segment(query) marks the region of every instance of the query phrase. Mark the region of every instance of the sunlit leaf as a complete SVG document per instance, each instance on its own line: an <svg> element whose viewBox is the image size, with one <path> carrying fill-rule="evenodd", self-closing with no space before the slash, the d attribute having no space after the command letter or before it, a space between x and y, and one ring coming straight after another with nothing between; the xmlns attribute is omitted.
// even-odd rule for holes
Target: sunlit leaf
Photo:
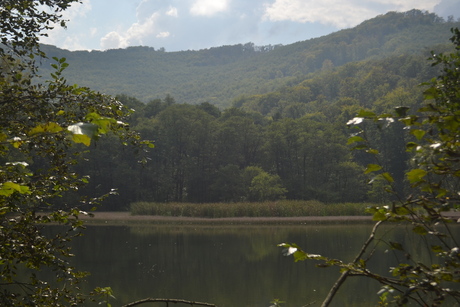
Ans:
<svg viewBox="0 0 460 307"><path fill-rule="evenodd" d="M360 150L367 149L368 147L368 145L364 144L360 144L355 146L351 149L354 150Z"/></svg>
<svg viewBox="0 0 460 307"><path fill-rule="evenodd" d="M87 146L89 146L91 142L91 138L86 135L80 134L73 134L72 137L72 141L76 143L81 143Z"/></svg>
<svg viewBox="0 0 460 307"><path fill-rule="evenodd" d="M386 219L386 214L383 212L379 210L380 211L375 212L372 219L375 221L381 221Z"/></svg>
<svg viewBox="0 0 460 307"><path fill-rule="evenodd" d="M365 141L364 138L363 138L359 136L352 136L354 137L350 137L347 142L347 145L352 144L356 142L361 142Z"/></svg>
<svg viewBox="0 0 460 307"><path fill-rule="evenodd" d="M380 152L378 150L373 148L370 148L365 151L370 154L376 155Z"/></svg>
<svg viewBox="0 0 460 307"><path fill-rule="evenodd" d="M413 134L418 140L422 139L426 132L422 130L417 129L413 129L412 131L411 129L411 134Z"/></svg>
<svg viewBox="0 0 460 307"><path fill-rule="evenodd" d="M406 174L407 178L408 179L410 183L414 183L422 181L425 176L427 175L427 171L426 171L422 169L413 169Z"/></svg>
<svg viewBox="0 0 460 307"><path fill-rule="evenodd" d="M367 174L369 173L378 171L382 169L382 166L375 164L368 164L368 165L364 173Z"/></svg>
<svg viewBox="0 0 460 307"><path fill-rule="evenodd" d="M58 124L53 122L49 122L49 123L39 125L33 128L29 131L28 135L31 136L41 133L56 133L61 131L64 129Z"/></svg>
<svg viewBox="0 0 460 307"><path fill-rule="evenodd" d="M392 176L387 172L381 174L382 176L387 182L392 183L394 182L394 180Z"/></svg>
<svg viewBox="0 0 460 307"><path fill-rule="evenodd" d="M6 182L2 184L0 188L0 195L7 196L8 196L14 193L14 192L18 192L21 194L30 194L30 190L28 186L22 185L12 182Z"/></svg>

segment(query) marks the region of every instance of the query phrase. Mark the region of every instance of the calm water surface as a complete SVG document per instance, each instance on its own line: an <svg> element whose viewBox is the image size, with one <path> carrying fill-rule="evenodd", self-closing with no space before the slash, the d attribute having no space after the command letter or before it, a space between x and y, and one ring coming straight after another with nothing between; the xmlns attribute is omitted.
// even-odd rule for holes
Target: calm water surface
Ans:
<svg viewBox="0 0 460 307"><path fill-rule="evenodd" d="M79 268L93 273L88 279L88 288L111 286L117 299L112 302L113 306L118 306L143 298L174 298L213 303L220 307L268 307L274 298L286 301L285 307L319 306L339 275L338 268L317 268L314 261L294 263L292 257L283 257L277 243L295 242L309 252L351 261L367 238L372 225L364 224L274 225L231 226L225 225L158 225L147 224L126 226L88 226L84 236L74 241L75 265ZM333 306L375 306L378 299L376 293L380 286L375 282L357 277L348 279L340 291ZM373 265L377 269L386 270L395 260L395 254L382 252ZM406 233L402 231L395 240L405 240ZM162 304L140 306L166 306Z"/></svg>

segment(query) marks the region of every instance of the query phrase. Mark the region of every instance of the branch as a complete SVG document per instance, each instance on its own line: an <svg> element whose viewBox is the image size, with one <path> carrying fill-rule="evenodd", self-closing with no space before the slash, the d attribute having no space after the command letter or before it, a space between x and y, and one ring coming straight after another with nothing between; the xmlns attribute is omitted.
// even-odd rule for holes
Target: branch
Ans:
<svg viewBox="0 0 460 307"><path fill-rule="evenodd" d="M327 296L323 302L321 306L322 307L328 307L331 302L333 298L338 291L340 287L344 282L349 275L351 271L347 269L347 270L342 273L342 274L335 283L330 290ZM360 260L366 249L374 239L376 231L379 226L383 221L378 221L374 226L371 233L369 237L362 247L360 251L351 264L355 264Z"/></svg>
<svg viewBox="0 0 460 307"><path fill-rule="evenodd" d="M190 301L178 299L171 299L151 298L147 298L141 300L130 303L122 306L123 307L130 307L150 302L163 302L168 304L169 303L178 303L187 304L192 306L194 305L201 306L216 307L216 305L207 303Z"/></svg>

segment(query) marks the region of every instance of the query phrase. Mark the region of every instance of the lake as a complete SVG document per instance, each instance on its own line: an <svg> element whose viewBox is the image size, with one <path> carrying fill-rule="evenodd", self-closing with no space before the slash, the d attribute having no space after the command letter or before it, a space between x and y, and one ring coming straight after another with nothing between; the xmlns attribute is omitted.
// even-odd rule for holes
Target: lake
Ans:
<svg viewBox="0 0 460 307"><path fill-rule="evenodd" d="M173 298L212 303L220 307L248 306L253 307L268 307L274 298L286 301L285 307L319 306L331 287L339 276L338 268L316 268L314 260L294 263L293 258L282 256L278 243L295 242L308 252L351 261L367 238L373 224L366 223L340 224L265 225L179 225L135 224L115 226L88 226L84 236L74 241L75 266L93 273L88 279L88 288L111 286L117 299L111 302L114 307L144 298ZM346 281L331 306L375 306L378 301L377 292L380 287L375 281L353 276ZM380 256L370 264L383 272L396 261L393 252L385 252L382 246ZM395 240L403 241L410 231L399 231ZM166 306L162 303L142 306Z"/></svg>

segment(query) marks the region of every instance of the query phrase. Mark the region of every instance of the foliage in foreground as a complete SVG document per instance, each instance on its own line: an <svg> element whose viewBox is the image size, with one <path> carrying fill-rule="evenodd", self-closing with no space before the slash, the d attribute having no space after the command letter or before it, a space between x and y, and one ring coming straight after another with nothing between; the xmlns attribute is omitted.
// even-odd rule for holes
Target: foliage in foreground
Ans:
<svg viewBox="0 0 460 307"><path fill-rule="evenodd" d="M455 52L451 54L432 54L433 65L441 65L441 75L425 84L428 88L424 92L426 103L417 113L411 114L409 108L404 106L396 108L395 113L379 115L366 111L362 111L348 123L359 131L350 138L349 144L357 144L354 148L364 150L375 157L376 162L367 166L366 173L373 173L387 182L387 191L396 195L393 176L383 168L379 162L379 152L371 147L365 132L359 125L366 120L373 121L384 127L400 122L414 139L406 144L406 150L413 153L411 169L406 172L406 178L412 188L412 194L388 206L373 207L370 210L376 223L369 237L353 261L349 263L303 251L297 244L282 243L285 255L293 255L296 262L309 259L320 261L320 267L336 266L340 268L342 273L321 306L328 306L343 282L350 276L364 276L377 281L383 286L379 293L382 305L395 304L400 306L413 303L420 306L438 306L444 303L451 304L460 304L460 293L458 284L460 280L460 249L456 236L456 230L451 220L445 217L444 213L458 208L460 201L460 36L459 29L451 29L454 35L451 39L455 46ZM420 243L415 249L413 242L394 242L385 240L385 235L378 232L380 225L389 223L400 223L410 228L415 236L421 238ZM388 268L390 275L372 271L368 266L378 244L384 244L395 255L398 265Z"/></svg>
<svg viewBox="0 0 460 307"><path fill-rule="evenodd" d="M131 204L130 209L131 214L136 215L150 215L165 216L188 217L225 218L226 217L287 217L310 216L351 216L366 215L365 210L369 205L365 203L348 203L326 204L316 201L302 201L280 200L281 201L263 202L215 203L205 203L201 204L191 203L180 203L176 202L170 203L138 202Z"/></svg>
<svg viewBox="0 0 460 307"><path fill-rule="evenodd" d="M45 56L39 49L38 38L44 31L52 28L56 23L65 26L61 13L77 0L7 1L1 2L0 89L0 201L0 306L71 306L82 303L87 296L77 287L87 273L80 272L70 265L69 258L73 256L68 244L73 238L80 235L83 225L78 216L83 213L78 209L81 204L93 207L103 198L114 192L109 190L106 195L94 198L73 199L71 203L65 203L56 208L56 200L67 192L77 190L86 184L89 179L72 172L77 157L83 153L92 141L105 134L112 133L124 141L140 145L137 135L131 133L124 121L129 112L122 104L112 98L75 85L68 85L62 74L67 65L64 59L53 58L51 79L43 83L36 73L36 59ZM50 223L65 225L64 231L46 236L41 228ZM39 214L40 210L50 212L46 215Z"/></svg>

